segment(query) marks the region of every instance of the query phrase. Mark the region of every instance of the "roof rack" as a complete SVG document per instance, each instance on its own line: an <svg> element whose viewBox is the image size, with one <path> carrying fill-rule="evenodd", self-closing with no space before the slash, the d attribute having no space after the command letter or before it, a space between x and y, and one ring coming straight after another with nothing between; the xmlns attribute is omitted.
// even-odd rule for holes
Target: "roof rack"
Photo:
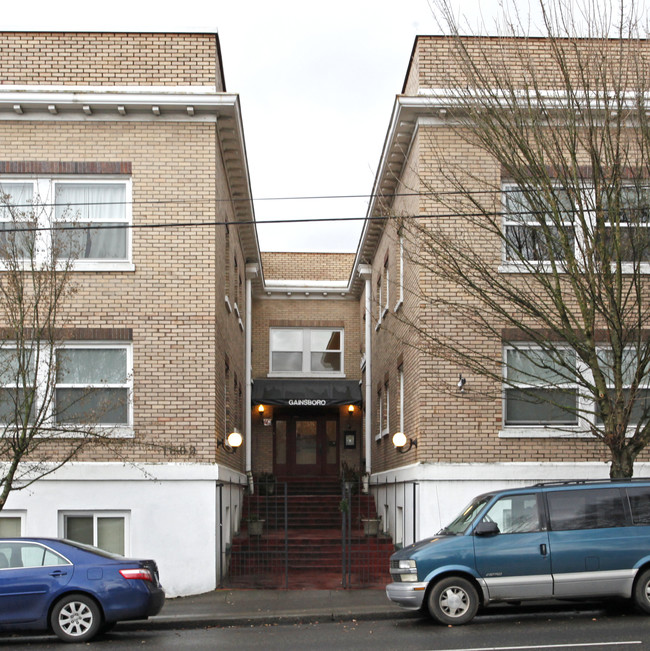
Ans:
<svg viewBox="0 0 650 651"><path fill-rule="evenodd" d="M533 485L534 487L557 486L565 486L595 484L616 483L627 482L631 483L636 482L649 482L650 478L636 477L631 478L620 478L616 479L612 478L597 479L579 480L557 480L540 482Z"/></svg>

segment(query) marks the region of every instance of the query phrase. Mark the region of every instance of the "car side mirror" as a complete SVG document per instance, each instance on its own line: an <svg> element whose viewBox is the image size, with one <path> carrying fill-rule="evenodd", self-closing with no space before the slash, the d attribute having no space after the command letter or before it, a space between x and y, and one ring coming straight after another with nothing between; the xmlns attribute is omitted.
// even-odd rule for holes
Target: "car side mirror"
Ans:
<svg viewBox="0 0 650 651"><path fill-rule="evenodd" d="M482 521L476 526L474 530L474 534L478 536L486 536L495 535L500 533L497 523L495 522Z"/></svg>

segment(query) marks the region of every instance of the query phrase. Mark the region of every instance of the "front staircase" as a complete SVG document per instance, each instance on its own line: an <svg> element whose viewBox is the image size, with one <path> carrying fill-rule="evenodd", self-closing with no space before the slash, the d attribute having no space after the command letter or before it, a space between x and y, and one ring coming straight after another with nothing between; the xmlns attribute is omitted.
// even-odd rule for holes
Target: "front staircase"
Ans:
<svg viewBox="0 0 650 651"><path fill-rule="evenodd" d="M350 526L344 544L341 507L342 495L339 479L290 479L287 483L277 483L275 495L245 495L241 529L231 545L228 584L232 587L331 589L346 587L384 587L389 581L389 556L394 550L391 538L384 534L365 536L361 518L376 517L374 498L356 489L347 501L350 511ZM249 519L252 515L263 521L261 536L250 532L254 525ZM343 575L344 561L346 570Z"/></svg>

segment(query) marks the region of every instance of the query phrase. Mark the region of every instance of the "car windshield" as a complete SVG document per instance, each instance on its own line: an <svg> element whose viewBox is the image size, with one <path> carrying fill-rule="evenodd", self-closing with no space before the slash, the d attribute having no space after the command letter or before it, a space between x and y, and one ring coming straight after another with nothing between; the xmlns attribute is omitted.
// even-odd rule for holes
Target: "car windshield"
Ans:
<svg viewBox="0 0 650 651"><path fill-rule="evenodd" d="M438 532L439 534L458 535L463 534L471 524L475 517L492 498L492 495L483 495L476 498L447 526Z"/></svg>

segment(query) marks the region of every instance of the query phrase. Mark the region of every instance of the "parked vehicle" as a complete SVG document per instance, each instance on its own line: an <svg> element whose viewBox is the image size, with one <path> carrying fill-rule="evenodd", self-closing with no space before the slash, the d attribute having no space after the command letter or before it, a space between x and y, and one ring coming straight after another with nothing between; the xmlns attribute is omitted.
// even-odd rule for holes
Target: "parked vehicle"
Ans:
<svg viewBox="0 0 650 651"><path fill-rule="evenodd" d="M158 570L155 561L129 559L89 546L67 540L36 538L18 538L14 539L0 539L0 630L52 631L64 642L86 642L102 631L106 631L119 621L144 619L159 612L163 605L165 594L159 582Z"/></svg>
<svg viewBox="0 0 650 651"><path fill-rule="evenodd" d="M630 598L643 612L650 613L650 479L589 482L566 482L546 483L524 488L491 492L475 498L452 523L433 537L403 548L391 556L390 569L393 581L386 589L388 598L406 608L427 610L434 619L445 624L463 624L472 620L479 607L492 603L540 599L568 599L620 597Z"/></svg>

